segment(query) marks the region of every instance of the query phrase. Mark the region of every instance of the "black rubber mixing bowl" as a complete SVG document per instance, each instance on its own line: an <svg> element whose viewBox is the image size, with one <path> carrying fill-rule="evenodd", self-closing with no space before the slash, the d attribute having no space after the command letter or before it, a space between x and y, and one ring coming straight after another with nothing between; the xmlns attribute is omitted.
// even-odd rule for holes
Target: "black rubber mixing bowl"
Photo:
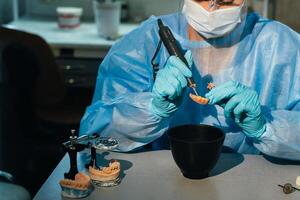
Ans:
<svg viewBox="0 0 300 200"><path fill-rule="evenodd" d="M212 126L206 125L183 125L169 129L167 133L169 135L171 151L174 159L177 165L185 177L193 179L199 179L207 177L209 173L213 168L216 164L220 156L221 151L225 136L221 129Z"/></svg>

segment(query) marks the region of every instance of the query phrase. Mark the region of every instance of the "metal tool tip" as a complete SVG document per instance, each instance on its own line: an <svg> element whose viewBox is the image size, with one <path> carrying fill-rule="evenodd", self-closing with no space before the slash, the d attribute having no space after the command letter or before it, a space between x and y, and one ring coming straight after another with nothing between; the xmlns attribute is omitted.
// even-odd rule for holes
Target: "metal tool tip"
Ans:
<svg viewBox="0 0 300 200"><path fill-rule="evenodd" d="M194 88L192 88L194 93L195 93L195 95L199 96L198 91L197 93L196 88L192 87Z"/></svg>

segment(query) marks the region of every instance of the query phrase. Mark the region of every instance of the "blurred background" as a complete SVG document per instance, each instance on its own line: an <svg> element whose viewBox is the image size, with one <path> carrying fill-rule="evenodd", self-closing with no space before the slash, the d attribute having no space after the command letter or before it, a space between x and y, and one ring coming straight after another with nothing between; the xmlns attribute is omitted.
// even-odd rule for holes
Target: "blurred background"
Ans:
<svg viewBox="0 0 300 200"><path fill-rule="evenodd" d="M78 130L80 119L91 100L97 75L98 67L111 46L121 37L135 28L144 20L153 15L160 15L180 10L181 0L73 0L0 0L0 119L0 170L10 173L14 178L1 178L0 182L8 181L24 187L33 197L64 155L60 144L68 139L71 129ZM299 16L300 1L294 0L249 0L249 9L269 18L283 22L300 33L300 23Z"/></svg>
<svg viewBox="0 0 300 200"><path fill-rule="evenodd" d="M78 6L84 8L83 19L93 20L92 0L18 0L19 8L19 12L20 16L27 15L39 15L51 17L56 17L56 13L55 10L57 6ZM268 6L268 17L274 19L278 20L288 25L296 30L300 31L300 24L299 20L295 20L299 11L295 9L300 7L300 2L293 0L248 0L251 9L253 9L263 15L264 14L264 7L267 2ZM148 17L152 15L158 15L178 10L181 0L155 0L151 1L143 0L119 0L124 4L123 8L127 11L128 20L130 21L146 19ZM12 6L12 2L15 0L0 0L0 23L7 23L13 19Z"/></svg>

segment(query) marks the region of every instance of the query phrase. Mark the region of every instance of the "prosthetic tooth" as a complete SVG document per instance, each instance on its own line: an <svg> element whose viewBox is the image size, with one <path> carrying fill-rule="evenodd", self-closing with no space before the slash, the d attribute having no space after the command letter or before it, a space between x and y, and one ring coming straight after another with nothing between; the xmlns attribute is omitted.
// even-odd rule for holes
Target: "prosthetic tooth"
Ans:
<svg viewBox="0 0 300 200"><path fill-rule="evenodd" d="M197 96L192 94L190 94L190 98L195 102L199 104L206 105L207 105L209 101L210 100L201 96Z"/></svg>

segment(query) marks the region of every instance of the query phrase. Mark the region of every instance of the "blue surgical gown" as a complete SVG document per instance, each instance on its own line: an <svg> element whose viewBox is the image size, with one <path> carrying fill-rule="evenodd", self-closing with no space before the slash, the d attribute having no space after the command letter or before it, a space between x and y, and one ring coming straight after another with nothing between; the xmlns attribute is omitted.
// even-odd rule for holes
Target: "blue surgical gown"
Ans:
<svg viewBox="0 0 300 200"><path fill-rule="evenodd" d="M184 15L180 12L160 17L166 25L170 27L176 38L184 50L191 49L195 54L210 49L222 49L226 52L232 52L229 60L224 58L228 66L220 70L204 71L198 59L214 61L225 53L215 54L206 53L199 56L195 55L192 70L195 81L198 85L197 89L200 94L205 95L207 83L212 81L217 85L229 80L235 80L255 90L259 95L263 113L267 122L266 132L260 138L255 140L246 137L232 119L225 119L222 107L216 106L203 106L192 102L188 96L189 91L185 92L183 102L175 114L167 118L163 118L155 115L150 111L150 106L153 96L151 92L154 83L153 72L151 61L159 41L157 21L157 17L152 16L138 27L118 41L112 47L103 61L100 65L93 99L91 105L87 108L80 125L80 134L90 134L97 133L103 136L108 136L116 138L120 141L118 151L130 151L152 142L159 144L160 138L164 138L166 130L172 127L185 124L207 124L219 127L226 133L224 144L240 153L253 154L263 153L270 156L294 160L300 160L300 45L300 36L288 27L278 22L263 18L254 13L249 13L242 23L235 28L231 33L221 38L204 41L189 41L187 31L188 25ZM162 69L169 56L166 49L162 47L155 61ZM234 51L230 50L232 46L236 47ZM204 67L215 67L208 65Z"/></svg>

